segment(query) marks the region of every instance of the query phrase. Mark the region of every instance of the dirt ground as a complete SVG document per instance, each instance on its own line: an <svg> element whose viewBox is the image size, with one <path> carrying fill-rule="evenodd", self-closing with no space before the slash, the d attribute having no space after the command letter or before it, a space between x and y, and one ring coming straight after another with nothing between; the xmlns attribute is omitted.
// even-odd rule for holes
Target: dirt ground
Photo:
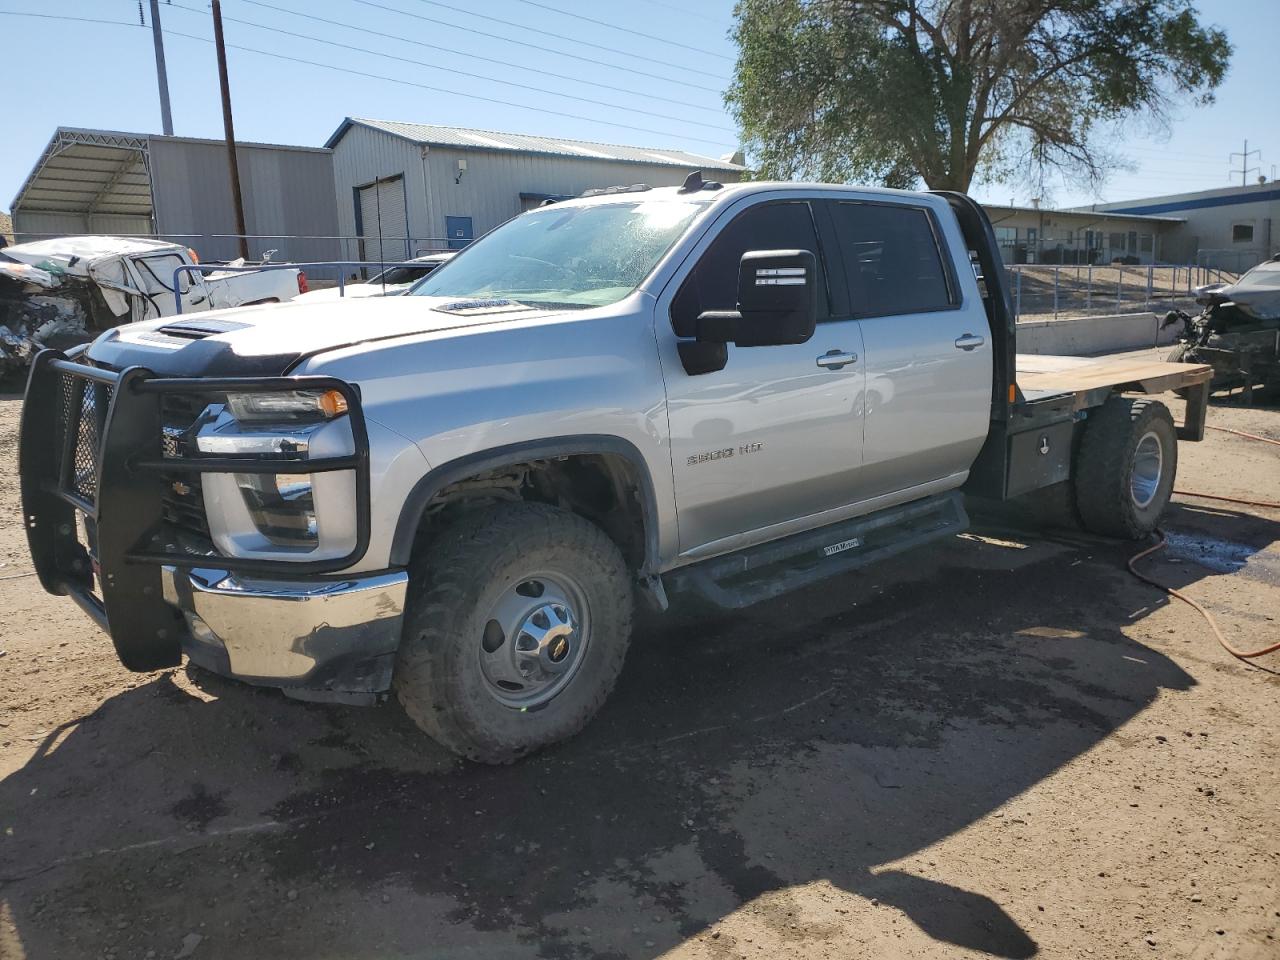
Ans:
<svg viewBox="0 0 1280 960"><path fill-rule="evenodd" d="M1280 678L1228 658L1195 614L1124 572L1135 545L1021 529L988 517L968 536L732 616L700 618L688 613L641 622L620 687L596 721L574 742L506 769L463 765L419 735L392 703L369 709L308 705L184 669L131 675L116 663L109 643L69 601L46 596L30 573L18 511L14 456L20 400L0 400L0 958L525 958L1115 957L1280 958ZM1146 568L1206 603L1240 644L1257 646L1280 636L1280 513L1178 497L1168 519L1173 548ZM1181 448L1180 488L1280 500L1280 450L1220 433ZM1215 405L1209 422L1280 437L1280 410Z"/></svg>

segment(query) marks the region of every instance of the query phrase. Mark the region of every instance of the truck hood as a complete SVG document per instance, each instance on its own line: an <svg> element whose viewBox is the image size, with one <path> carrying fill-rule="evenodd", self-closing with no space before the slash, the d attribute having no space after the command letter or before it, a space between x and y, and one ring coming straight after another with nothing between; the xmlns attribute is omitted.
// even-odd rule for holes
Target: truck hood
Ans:
<svg viewBox="0 0 1280 960"><path fill-rule="evenodd" d="M492 300L401 296L366 299L272 304L174 316L117 327L103 334L87 349L89 358L116 368L139 365L166 376L281 376L304 357L368 341L549 317L559 312L528 307L508 300Z"/></svg>

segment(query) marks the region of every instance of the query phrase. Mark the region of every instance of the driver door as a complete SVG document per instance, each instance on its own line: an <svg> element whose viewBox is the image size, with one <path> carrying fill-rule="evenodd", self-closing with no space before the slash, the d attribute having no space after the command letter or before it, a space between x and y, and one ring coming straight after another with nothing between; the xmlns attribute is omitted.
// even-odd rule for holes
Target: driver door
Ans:
<svg viewBox="0 0 1280 960"><path fill-rule="evenodd" d="M861 330L856 320L832 316L813 205L807 201L760 201L738 213L695 253L690 270L674 281L677 290L670 303L671 333L662 330L666 316L660 312L658 320L668 411L681 555L696 559L768 540L815 524L807 518L854 501L854 476L861 464L863 381ZM696 375L686 373L675 348L676 337L692 336L694 318L705 310L735 310L739 260L749 250L802 249L814 252L819 264L818 325L807 343L743 348L730 344L725 369Z"/></svg>

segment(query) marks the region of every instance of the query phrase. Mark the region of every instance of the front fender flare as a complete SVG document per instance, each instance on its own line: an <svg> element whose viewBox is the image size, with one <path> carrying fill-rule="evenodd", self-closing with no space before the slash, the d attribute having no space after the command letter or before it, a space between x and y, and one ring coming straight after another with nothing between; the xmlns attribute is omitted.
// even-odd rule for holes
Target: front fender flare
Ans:
<svg viewBox="0 0 1280 960"><path fill-rule="evenodd" d="M391 566L403 566L409 563L416 534L427 505L442 488L477 474L528 461L578 455L608 454L621 456L629 462L638 481L644 530L644 560L639 574L646 578L654 575L658 568L658 512L656 495L648 466L640 450L632 443L617 436L588 434L548 438L517 443L481 451L451 460L427 472L414 486L402 506L392 543L390 559Z"/></svg>

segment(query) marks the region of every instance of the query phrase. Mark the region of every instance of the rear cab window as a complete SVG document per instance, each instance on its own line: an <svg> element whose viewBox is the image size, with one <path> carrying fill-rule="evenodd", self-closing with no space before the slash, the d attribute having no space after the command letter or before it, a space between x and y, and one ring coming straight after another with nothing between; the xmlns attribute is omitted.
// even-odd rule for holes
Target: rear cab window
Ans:
<svg viewBox="0 0 1280 960"><path fill-rule="evenodd" d="M959 305L958 287L933 217L927 209L903 204L855 201L831 201L827 206L840 250L852 317L871 317L920 313L951 309Z"/></svg>

